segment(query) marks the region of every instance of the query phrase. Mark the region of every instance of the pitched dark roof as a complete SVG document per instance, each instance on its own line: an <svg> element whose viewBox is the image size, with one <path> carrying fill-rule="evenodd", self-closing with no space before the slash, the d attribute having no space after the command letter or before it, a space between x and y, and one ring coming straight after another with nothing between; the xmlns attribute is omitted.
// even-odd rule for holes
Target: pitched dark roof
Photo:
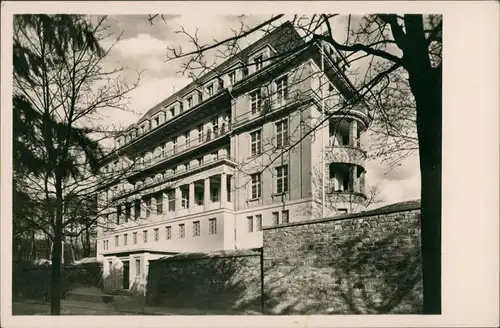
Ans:
<svg viewBox="0 0 500 328"><path fill-rule="evenodd" d="M285 53L305 42L300 36L293 26L291 22L287 21L260 39L253 43L222 63L213 70L215 72L209 72L203 75L198 81L189 83L188 85L176 92L150 109L135 123L126 128L125 131L126 131L145 119L149 118L166 105L172 103L187 93L201 83L205 83L214 78L225 70L238 63L239 61L246 62L253 52L269 43L278 53Z"/></svg>

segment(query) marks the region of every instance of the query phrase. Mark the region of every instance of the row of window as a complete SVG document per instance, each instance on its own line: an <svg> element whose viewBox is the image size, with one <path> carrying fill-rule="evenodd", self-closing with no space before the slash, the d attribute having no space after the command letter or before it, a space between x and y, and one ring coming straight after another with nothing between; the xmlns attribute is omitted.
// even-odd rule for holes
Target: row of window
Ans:
<svg viewBox="0 0 500 328"><path fill-rule="evenodd" d="M275 123L275 133L276 147L281 148L289 145L288 122L287 118ZM251 155L254 156L258 155L262 153L262 130L260 129L250 133L251 149Z"/></svg>
<svg viewBox="0 0 500 328"><path fill-rule="evenodd" d="M278 194L288 192L289 181L288 174L288 165L283 165L275 168L275 184L274 192ZM262 197L262 172L251 174L251 199L256 199Z"/></svg>
<svg viewBox="0 0 500 328"><path fill-rule="evenodd" d="M201 232L201 221L193 221L192 224L193 237L200 236ZM215 218L208 219L209 225L209 229L208 234L217 234L217 222ZM186 227L185 223L180 223L182 224L178 224L178 238L180 239L185 238L185 231ZM172 240L172 226L165 226L165 235L167 240ZM153 238L154 242L158 242L160 237L159 236L160 232L159 228L153 228ZM143 230L142 233L143 243L149 243L148 234L148 230ZM137 244L138 240L138 232L132 232L132 244ZM128 232L123 235L123 246L128 246ZM114 238L115 243L115 247L120 246L120 235L115 235ZM109 247L109 241L104 239L103 244L103 249L108 251Z"/></svg>
<svg viewBox="0 0 500 328"><path fill-rule="evenodd" d="M249 92L250 103L250 107L252 115L259 114L264 108L264 104L270 99L266 99L271 95L264 94L264 89L259 88L259 89ZM274 97L275 104L273 105L280 106L284 105L288 97L288 76L285 75L277 79L274 83L276 91Z"/></svg>

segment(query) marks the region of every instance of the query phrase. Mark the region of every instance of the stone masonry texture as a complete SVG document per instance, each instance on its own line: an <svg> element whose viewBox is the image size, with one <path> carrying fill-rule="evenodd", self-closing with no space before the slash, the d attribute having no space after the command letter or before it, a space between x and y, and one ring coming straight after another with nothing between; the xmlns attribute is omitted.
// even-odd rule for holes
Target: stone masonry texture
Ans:
<svg viewBox="0 0 500 328"><path fill-rule="evenodd" d="M416 314L421 312L422 296L420 247L420 211L417 205L391 212L381 212L376 210L359 214L265 228L263 235L264 269L264 292L265 314L370 314L399 313Z"/></svg>
<svg viewBox="0 0 500 328"><path fill-rule="evenodd" d="M210 253L186 253L167 258L150 261L146 299L148 305L182 308L223 309L242 309L261 310L261 303L260 252L248 251L219 251Z"/></svg>

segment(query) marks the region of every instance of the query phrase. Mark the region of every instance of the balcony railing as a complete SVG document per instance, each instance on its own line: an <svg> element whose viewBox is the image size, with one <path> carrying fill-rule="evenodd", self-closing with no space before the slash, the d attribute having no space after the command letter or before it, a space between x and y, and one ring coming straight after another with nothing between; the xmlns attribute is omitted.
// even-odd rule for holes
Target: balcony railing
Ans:
<svg viewBox="0 0 500 328"><path fill-rule="evenodd" d="M227 160L236 163L235 159L226 154L219 154L209 158L196 165L191 165L184 170L173 172L169 174L157 175L155 177L144 183L137 184L132 188L121 190L113 195L114 198L122 197L126 195L132 194L137 192L148 188L154 185L163 183L176 178L183 175L188 174L201 168L212 165L218 161Z"/></svg>
<svg viewBox="0 0 500 328"><path fill-rule="evenodd" d="M332 163L345 163L358 165L364 167L367 156L366 152L362 149L357 146L341 145L334 145L330 144L329 146L330 150L327 155L326 160Z"/></svg>
<svg viewBox="0 0 500 328"><path fill-rule="evenodd" d="M133 174L150 167L168 158L176 156L184 153L200 145L208 143L228 134L233 129L231 124L224 123L219 129L215 130L210 130L206 133L201 135L201 138L199 137L184 143L175 147L175 148L168 151L163 151L159 154L155 155L153 158L136 164L133 170Z"/></svg>

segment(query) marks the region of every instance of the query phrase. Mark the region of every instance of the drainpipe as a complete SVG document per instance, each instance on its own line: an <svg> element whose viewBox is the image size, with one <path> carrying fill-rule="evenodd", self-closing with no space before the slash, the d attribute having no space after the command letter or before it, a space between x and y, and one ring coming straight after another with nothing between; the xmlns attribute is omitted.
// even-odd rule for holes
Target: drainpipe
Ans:
<svg viewBox="0 0 500 328"><path fill-rule="evenodd" d="M321 162L322 166L322 209L321 214L322 212L322 218L326 217L325 216L325 167L326 163L325 158L325 149L324 138L323 123L321 123L320 132L321 130L321 137L322 143L321 141L322 148L321 152L322 158ZM321 42L321 84L320 82L321 88L321 108L322 116L321 114L322 120L325 113L324 89L323 83L324 71L324 42Z"/></svg>

